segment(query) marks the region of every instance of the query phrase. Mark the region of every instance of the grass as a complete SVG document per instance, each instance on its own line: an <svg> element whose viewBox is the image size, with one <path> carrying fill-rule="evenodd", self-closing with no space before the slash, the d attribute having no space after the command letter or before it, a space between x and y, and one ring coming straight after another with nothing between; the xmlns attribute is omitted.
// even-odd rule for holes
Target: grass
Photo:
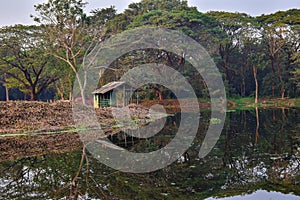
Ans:
<svg viewBox="0 0 300 200"><path fill-rule="evenodd" d="M300 107L300 98L296 98L295 101L295 107Z"/></svg>
<svg viewBox="0 0 300 200"><path fill-rule="evenodd" d="M259 103L257 104L254 103L254 100L256 100L252 97L245 97L247 98L231 99L230 100L235 102L236 103L236 107L233 109L243 110L252 109L256 107L300 107L300 98L290 99L289 98L281 100L281 99L276 98L272 99L268 99L264 98L259 99Z"/></svg>
<svg viewBox="0 0 300 200"><path fill-rule="evenodd" d="M246 97L244 98L232 99L228 99L236 103L236 105L234 109L237 110L244 110L251 109L253 108L249 107L249 105L253 105L254 103L254 98L250 97ZM230 110L229 111L230 113Z"/></svg>
<svg viewBox="0 0 300 200"><path fill-rule="evenodd" d="M239 103L239 105L243 105L247 103L254 103L254 101L255 99L251 97L244 97L246 98L233 99L229 99L233 101L238 105Z"/></svg>
<svg viewBox="0 0 300 200"><path fill-rule="evenodd" d="M17 133L9 134L1 134L0 137L16 137L20 136L24 137L44 135L52 135L68 133L77 133L79 131L83 131L96 130L92 128L78 128L80 129L71 128L71 129L55 131L36 132Z"/></svg>

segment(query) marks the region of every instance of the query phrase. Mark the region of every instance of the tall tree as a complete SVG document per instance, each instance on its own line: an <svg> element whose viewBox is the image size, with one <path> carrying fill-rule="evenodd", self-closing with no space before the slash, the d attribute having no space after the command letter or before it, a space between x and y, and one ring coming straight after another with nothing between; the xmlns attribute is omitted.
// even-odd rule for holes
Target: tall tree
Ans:
<svg viewBox="0 0 300 200"><path fill-rule="evenodd" d="M268 47L268 53L270 61L272 75L270 79L272 83L272 96L275 96L275 86L278 85L281 98L283 99L287 93L290 84L288 82L290 81L288 77L292 68L292 64L294 61L294 54L298 52L300 48L299 40L300 40L299 26L300 14L300 10L296 9L292 9L287 11L280 11L273 14L267 15L263 15L257 18L259 22L261 22L264 32L263 36L267 47Z"/></svg>
<svg viewBox="0 0 300 200"><path fill-rule="evenodd" d="M285 45L285 41L282 37L283 32L283 28L281 27L274 27L270 26L264 28L264 38L266 42L266 46L268 47L268 55L271 63L272 77L272 94L273 98L275 95L275 89L276 81L275 83L276 78L279 78L279 81L278 81L281 86L281 90L282 98L284 95L284 89L282 77L281 72L281 67L283 46Z"/></svg>
<svg viewBox="0 0 300 200"><path fill-rule="evenodd" d="M242 62L240 63L243 67L241 68L246 68L250 69L251 72L252 70L252 77L254 78L255 88L255 103L258 103L259 93L259 88L260 80L258 80L262 78L262 72L260 75L259 71L262 71L268 63L266 62L267 60L266 48L263 44L262 39L262 32L258 24L254 20L250 23L247 23L246 27L245 27L243 32L240 33L240 43L239 50L241 54Z"/></svg>
<svg viewBox="0 0 300 200"><path fill-rule="evenodd" d="M177 0L142 0L141 2L135 3L130 4L126 10L122 13L115 16L114 19L109 22L106 26L108 29L108 33L113 34L115 34L123 31L127 29L129 25L133 23L134 20L139 20L144 17L141 16L145 15L146 16L148 12L150 17L152 15L151 13L155 11L161 12L169 12L177 10L178 11L183 11L196 10L196 8L190 7L188 5L187 1ZM136 18L141 18L139 19ZM152 23L154 22L153 20Z"/></svg>
<svg viewBox="0 0 300 200"><path fill-rule="evenodd" d="M205 47L211 54L215 53L217 47L216 45L223 33L219 27L217 22L214 18L199 12L196 8L188 6L186 1L174 0L152 1L154 0L143 0L142 2L130 4L128 9L123 13L115 16L110 22L106 24L109 34L115 34L122 31L139 27L155 27L166 28L179 31L191 37ZM143 63L159 63L167 65L179 70L187 77L189 81L194 83L196 89L198 94L203 94L206 87L199 73L191 70L193 67L190 66L188 62L185 62L186 51L179 55L175 55L171 52L155 49L145 49L138 52L138 51L120 58L113 66L124 71L130 66L137 65ZM147 90L152 89L160 99L164 98L165 89L154 84ZM120 70L114 72L120 73ZM180 46L180 41L177 42Z"/></svg>
<svg viewBox="0 0 300 200"><path fill-rule="evenodd" d="M51 57L47 55L47 51L44 47L44 40L43 33L44 31L41 27L17 25L15 26L2 28L0 31L1 39L0 45L1 53L1 73L6 74L5 81L5 86L8 88L19 88L21 91L30 95L30 100L36 100L40 93L46 89L50 85L58 79L52 72L49 67L51 66Z"/></svg>
<svg viewBox="0 0 300 200"><path fill-rule="evenodd" d="M46 30L51 54L62 61L66 63L69 68L73 71L74 75L77 80L82 98L83 105L85 104L86 76L91 63L85 63L84 57L94 47L95 43L99 42L104 30L101 28L104 23L113 16L115 12L114 8L99 10L94 11L94 16L91 18L87 17L83 10L87 4L80 0L50 0L46 3L35 5L35 9L38 15L34 17L35 21L41 24ZM83 70L83 78L79 74L79 70ZM97 23L97 29L93 26ZM98 18L102 17L101 20Z"/></svg>
<svg viewBox="0 0 300 200"><path fill-rule="evenodd" d="M208 15L215 18L219 23L220 27L226 35L223 39L219 41L218 49L218 53L220 57L220 61L219 63L221 71L224 73L225 79L228 83L228 87L231 88L231 92L236 93L237 86L235 79L239 78L238 77L238 73L242 75L242 81L243 85L242 88L245 88L245 68L239 64L239 50L241 46L241 39L243 36L245 31L249 30L249 26L253 25L253 18L245 13L235 13L214 11L208 13ZM242 96L246 94L244 90L240 88Z"/></svg>
<svg viewBox="0 0 300 200"><path fill-rule="evenodd" d="M76 75L79 85L81 91L81 95L84 96L84 88L85 86L78 74L82 62L82 58L84 53L86 32L85 31L85 24L86 16L83 11L85 5L82 1L72 0L50 0L46 3L35 5L35 9L38 14L34 19L34 20L42 25L46 30L47 37L50 51L52 55L61 60L67 63L68 65ZM84 98L83 99L83 103L85 103Z"/></svg>

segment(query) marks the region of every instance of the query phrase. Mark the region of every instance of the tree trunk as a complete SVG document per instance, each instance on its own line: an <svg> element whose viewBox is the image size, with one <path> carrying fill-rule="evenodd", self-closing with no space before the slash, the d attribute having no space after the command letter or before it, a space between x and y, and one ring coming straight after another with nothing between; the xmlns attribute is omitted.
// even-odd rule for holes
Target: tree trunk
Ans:
<svg viewBox="0 0 300 200"><path fill-rule="evenodd" d="M285 90L284 86L283 79L281 72L280 66L280 62L278 60L277 67L277 72L280 80L281 90L281 99L284 99L285 94Z"/></svg>
<svg viewBox="0 0 300 200"><path fill-rule="evenodd" d="M86 105L85 89L86 81L86 72L85 74L84 81L83 79L84 83L82 85L81 79L78 73L77 72L76 77L80 91L81 96L82 100L82 104L85 105Z"/></svg>
<svg viewBox="0 0 300 200"><path fill-rule="evenodd" d="M7 103L9 100L9 90L7 86L3 86L5 87L6 99Z"/></svg>
<svg viewBox="0 0 300 200"><path fill-rule="evenodd" d="M163 95L161 91L160 90L156 90L156 94L159 99L159 100L163 100Z"/></svg>
<svg viewBox="0 0 300 200"><path fill-rule="evenodd" d="M71 86L69 89L69 101L72 101L73 99L73 90Z"/></svg>
<svg viewBox="0 0 300 200"><path fill-rule="evenodd" d="M253 65L253 73L255 81L255 104L259 103L258 102L258 91L259 87L257 77L257 67Z"/></svg>
<svg viewBox="0 0 300 200"><path fill-rule="evenodd" d="M30 101L35 101L36 99L36 95L35 88L31 88L30 95Z"/></svg>
<svg viewBox="0 0 300 200"><path fill-rule="evenodd" d="M69 79L68 77L69 85L69 101L72 101L73 99L73 85L71 79L72 81L71 76L71 74L68 75Z"/></svg>
<svg viewBox="0 0 300 200"><path fill-rule="evenodd" d="M58 84L55 84L56 90L58 94L59 95L61 100L64 100L64 95L62 91L59 87L59 86L56 85Z"/></svg>
<svg viewBox="0 0 300 200"><path fill-rule="evenodd" d="M285 91L284 86L282 86L281 91L281 98L282 100L285 99Z"/></svg>
<svg viewBox="0 0 300 200"><path fill-rule="evenodd" d="M272 75L272 80L271 78L272 84L272 96L274 99L275 93L275 85L273 79L275 73L274 64L274 59L271 60Z"/></svg>
<svg viewBox="0 0 300 200"><path fill-rule="evenodd" d="M241 96L244 97L246 96L246 86L244 74L242 80L241 92Z"/></svg>

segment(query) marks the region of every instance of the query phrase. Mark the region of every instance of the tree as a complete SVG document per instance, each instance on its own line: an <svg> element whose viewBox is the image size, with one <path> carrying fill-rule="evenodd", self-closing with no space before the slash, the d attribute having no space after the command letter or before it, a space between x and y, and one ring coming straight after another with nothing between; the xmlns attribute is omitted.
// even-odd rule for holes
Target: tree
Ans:
<svg viewBox="0 0 300 200"><path fill-rule="evenodd" d="M232 92L236 93L235 89L236 90L238 86L237 82L234 80L239 78L238 74L242 75L242 85L240 90L243 97L245 93L245 83L246 85L245 76L245 68L239 64L239 51L241 47L241 41L245 31L249 31L249 27L253 25L253 17L243 13L234 13L214 11L208 13L208 15L215 18L219 23L220 27L226 35L219 42L218 49L218 53L220 57L219 65L221 70L224 74L225 78L228 82L228 86Z"/></svg>
<svg viewBox="0 0 300 200"><path fill-rule="evenodd" d="M292 78L296 83L298 88L300 88L300 68L295 69L292 73L293 77Z"/></svg>
<svg viewBox="0 0 300 200"><path fill-rule="evenodd" d="M264 50L261 43L261 38L255 37L256 33L257 33L255 29L256 28L250 28L246 31L243 34L241 42L241 55L243 59L243 65L246 67L250 68L253 74L253 76L255 84L255 103L258 103L259 91L259 90L258 69L262 69L264 64L263 63L264 58L265 60L265 55Z"/></svg>
<svg viewBox="0 0 300 200"><path fill-rule="evenodd" d="M4 85L8 88L19 88L21 91L30 95L30 100L36 100L40 93L57 80L57 77L52 72L49 67L51 66L51 57L47 55L47 51L44 46L44 38L42 34L44 30L40 27L34 26L29 26L17 25L15 26L2 28L0 31L1 37L1 42L0 46L1 52L1 73L6 75Z"/></svg>
<svg viewBox="0 0 300 200"><path fill-rule="evenodd" d="M276 82L273 80L277 80L275 75L277 74L279 78L279 82L281 86L281 93L282 99L284 96L284 87L281 72L282 53L283 47L285 43L284 39L282 37L283 31L284 30L279 27L275 27L269 26L271 27L265 27L264 32L264 38L266 42L266 44L268 48L268 55L271 62L272 76L272 95L274 98L275 94L275 86Z"/></svg>
<svg viewBox="0 0 300 200"><path fill-rule="evenodd" d="M179 31L191 37L202 45L212 54L214 54L217 48L217 41L224 35L218 25L218 23L214 18L199 12L195 7L188 7L187 2L177 0L173 1L167 0L160 1L144 0L139 3L130 4L128 9L125 10L124 13L116 15L111 21L106 24L107 29L109 34L112 35L120 32L126 30L134 29L140 27L160 27ZM179 55L175 55L171 52L160 49L144 49L126 55L113 64L112 67L121 69L115 72L125 71L139 64L146 63L158 63L167 65L179 71L188 78L189 81L192 82L198 95L206 93L207 88L200 75L200 74L192 70L193 68L185 59L186 51ZM155 91L159 99L163 99L166 94L169 95L165 89L154 84L148 86L147 90ZM104 77L109 77L107 72ZM178 45L181 46L180 41L178 41Z"/></svg>
<svg viewBox="0 0 300 200"><path fill-rule="evenodd" d="M85 5L82 1L72 0L49 0L48 3L39 4L34 6L38 16L33 19L39 23L45 28L47 36L50 52L53 55L57 58L67 63L68 65L76 75L78 81L82 96L84 96L84 88L85 86L78 74L78 72L80 69L80 64L82 61L82 57L84 53L84 47L85 42L82 42L86 36L84 25L86 18L85 14L83 13L83 9ZM84 98L83 99L83 103L85 103Z"/></svg>
<svg viewBox="0 0 300 200"><path fill-rule="evenodd" d="M143 16L147 16L148 12L150 17L155 11L160 12L182 11L186 12L191 10L195 10L197 9L192 7L188 7L188 5L187 1L175 0L142 0L141 2L135 3L130 4L126 10L122 13L117 15L108 23L106 25L109 34L112 35L123 31L129 28L127 27L134 22L132 21L140 21L140 20L144 21L145 18ZM149 23L154 23L154 21L149 20L152 21ZM144 24L140 24L137 26L141 26Z"/></svg>
<svg viewBox="0 0 300 200"><path fill-rule="evenodd" d="M67 98L70 102L72 99L73 89L74 75L73 71L71 69L64 61L57 59L55 59L55 63L56 63L55 67L53 69L55 74L58 76L58 80L54 83L53 84L54 89L55 87L56 93L56 98L58 98L62 100L66 100Z"/></svg>
<svg viewBox="0 0 300 200"><path fill-rule="evenodd" d="M290 88L289 85L289 75L293 67L294 60L294 55L299 51L300 47L299 42L300 38L299 25L299 20L300 10L294 9L286 11L280 11L273 14L260 16L256 19L262 24L264 31L263 35L265 43L268 48L268 55L271 63L272 77L271 75L272 87L272 96L274 97L276 83L278 83L281 98L283 99Z"/></svg>
<svg viewBox="0 0 300 200"><path fill-rule="evenodd" d="M295 54L294 52L292 59L294 60L294 64L297 64L298 66L298 67L294 69L291 73L292 77L292 80L296 81L295 82L295 83L300 90L300 66L299 68L300 62L300 52L296 52Z"/></svg>
<svg viewBox="0 0 300 200"><path fill-rule="evenodd" d="M89 23L89 28L93 34L91 35L94 35L101 40L103 39L101 38L106 36L106 30L107 32L105 25L106 24L116 16L116 12L117 12L114 6L112 6L108 8L96 9L91 11L91 15L92 14L88 19Z"/></svg>
<svg viewBox="0 0 300 200"><path fill-rule="evenodd" d="M5 87L5 97L6 101L9 101L9 89L6 85L6 81L5 80L7 76L6 73L2 73L4 74L0 74L0 84L3 85L4 89Z"/></svg>
<svg viewBox="0 0 300 200"><path fill-rule="evenodd" d="M83 10L86 5L82 0L50 0L46 3L35 5L35 9L39 16L34 17L35 21L41 24L45 28L48 40L49 47L51 54L67 64L74 74L77 80L82 98L82 103L85 104L86 77L91 63L85 63L84 56L90 52L96 43L100 41L103 29L101 29L102 25L113 16L115 12L114 8L98 10L94 11L94 16L90 18L86 16ZM80 70L83 70L83 76L78 75ZM93 27L97 22L97 30Z"/></svg>

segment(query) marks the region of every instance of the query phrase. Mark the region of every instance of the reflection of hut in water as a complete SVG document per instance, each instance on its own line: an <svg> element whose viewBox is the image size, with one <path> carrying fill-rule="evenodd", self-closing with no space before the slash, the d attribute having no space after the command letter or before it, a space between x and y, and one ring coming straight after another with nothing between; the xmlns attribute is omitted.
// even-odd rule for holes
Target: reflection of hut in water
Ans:
<svg viewBox="0 0 300 200"><path fill-rule="evenodd" d="M93 92L94 96L94 107L96 108L105 107L109 107L113 106L116 107L120 107L128 105L130 103L132 103L132 99L130 94L132 94L133 90L129 85L124 82L119 81L117 82L111 82L103 86L99 89L98 89Z"/></svg>

